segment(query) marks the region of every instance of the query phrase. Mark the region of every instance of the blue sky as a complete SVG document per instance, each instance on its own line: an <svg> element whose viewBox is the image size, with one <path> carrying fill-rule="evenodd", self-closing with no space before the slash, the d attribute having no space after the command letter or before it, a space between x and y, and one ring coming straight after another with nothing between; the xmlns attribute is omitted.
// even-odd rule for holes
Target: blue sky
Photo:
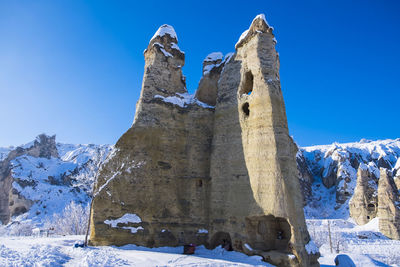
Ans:
<svg viewBox="0 0 400 267"><path fill-rule="evenodd" d="M137 101L140 93L144 64L143 52L155 31L164 23L172 25L178 34L180 48L186 53L186 63L183 69L189 91L194 92L201 77L202 59L212 51L231 52L241 33L248 28L253 18L260 13L265 13L269 24L273 26L281 61L281 80L290 131L299 145L326 144L336 141L341 142L356 141L362 138L373 139L400 138L399 80L400 74L400 1L378 1L218 1L88 1L12 1L2 0L0 7L0 146L17 145L30 141L40 133L57 134L58 141L74 143L114 143L131 126Z"/></svg>

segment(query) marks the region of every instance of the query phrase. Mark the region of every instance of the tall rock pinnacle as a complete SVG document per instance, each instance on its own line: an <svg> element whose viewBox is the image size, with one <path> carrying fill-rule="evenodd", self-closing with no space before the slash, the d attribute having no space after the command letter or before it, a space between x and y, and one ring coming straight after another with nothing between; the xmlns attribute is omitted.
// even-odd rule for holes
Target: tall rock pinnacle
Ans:
<svg viewBox="0 0 400 267"><path fill-rule="evenodd" d="M279 78L279 59L275 47L276 41L264 15L259 15L253 21L248 31L243 34L236 46L236 52L223 57L221 53L213 53L207 56L203 64L203 75L195 97L188 95L181 69L184 63L184 53L177 47L177 35L171 26L163 25L152 38L144 54L146 63L141 95L137 107L133 125L118 141L113 152L99 170L92 207L90 243L96 245L122 245L130 243L146 246L175 246L193 243L211 248L221 245L252 255L261 255L266 261L279 266L318 266L318 253L310 239L304 219L303 204L295 158L297 148L289 134L283 98Z"/></svg>
<svg viewBox="0 0 400 267"><path fill-rule="evenodd" d="M386 236L390 238L400 240L400 195L396 185L393 179L391 172L384 168L380 168L380 176L378 188L378 202L379 230Z"/></svg>

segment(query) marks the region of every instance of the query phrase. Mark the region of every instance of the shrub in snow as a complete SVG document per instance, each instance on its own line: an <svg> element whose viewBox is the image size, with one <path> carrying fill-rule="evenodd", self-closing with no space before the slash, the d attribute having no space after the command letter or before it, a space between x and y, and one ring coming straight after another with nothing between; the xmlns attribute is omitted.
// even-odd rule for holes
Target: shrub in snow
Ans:
<svg viewBox="0 0 400 267"><path fill-rule="evenodd" d="M79 205L73 201L68 205L66 206L61 214L56 214L49 220L45 224L47 229L54 229L55 234L70 235L81 235L86 233L88 223L89 213L89 205L85 206Z"/></svg>
<svg viewBox="0 0 400 267"><path fill-rule="evenodd" d="M23 223L17 222L11 229L9 233L13 236L31 236L32 234L32 225L28 223Z"/></svg>

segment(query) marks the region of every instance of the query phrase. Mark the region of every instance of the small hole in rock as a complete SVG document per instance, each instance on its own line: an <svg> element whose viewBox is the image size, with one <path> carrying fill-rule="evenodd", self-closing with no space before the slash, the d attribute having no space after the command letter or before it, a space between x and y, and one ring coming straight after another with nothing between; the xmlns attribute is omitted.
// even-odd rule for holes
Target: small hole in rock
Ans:
<svg viewBox="0 0 400 267"><path fill-rule="evenodd" d="M247 102L243 104L242 109L246 116L249 116L250 111L249 106L249 102L248 104Z"/></svg>

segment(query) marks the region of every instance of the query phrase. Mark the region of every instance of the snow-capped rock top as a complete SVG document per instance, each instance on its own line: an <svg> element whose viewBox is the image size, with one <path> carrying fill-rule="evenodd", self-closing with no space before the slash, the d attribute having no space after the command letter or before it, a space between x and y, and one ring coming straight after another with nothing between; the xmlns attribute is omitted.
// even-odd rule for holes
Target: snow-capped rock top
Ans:
<svg viewBox="0 0 400 267"><path fill-rule="evenodd" d="M268 32L272 33L273 29L268 23L266 19L264 14L258 14L253 20L249 28L242 33L238 41L235 45L236 49L241 46L244 42L252 36L256 34ZM276 43L276 39L273 37L274 42Z"/></svg>
<svg viewBox="0 0 400 267"><path fill-rule="evenodd" d="M177 34L172 26L165 24L158 29L151 39L148 46L144 51L144 55L149 51L160 51L164 56L173 60L175 67L181 68L184 64L184 55L185 53L181 50L177 44L178 42Z"/></svg>
<svg viewBox="0 0 400 267"><path fill-rule="evenodd" d="M175 43L178 42L177 34L176 33L173 27L169 25L165 24L159 27L159 28L153 36L150 41L150 42L154 39L158 37L162 37L167 34L168 35L173 39L177 40L175 42Z"/></svg>
<svg viewBox="0 0 400 267"><path fill-rule="evenodd" d="M213 52L206 56L206 59L205 57L204 62L212 62L220 60L222 61L223 57L223 54L220 52Z"/></svg>
<svg viewBox="0 0 400 267"><path fill-rule="evenodd" d="M225 58L221 52L214 52L212 53L211 53L204 59L203 64L203 76L209 74L212 69L217 68L226 63L230 60L234 53L232 53L232 52L225 55Z"/></svg>

